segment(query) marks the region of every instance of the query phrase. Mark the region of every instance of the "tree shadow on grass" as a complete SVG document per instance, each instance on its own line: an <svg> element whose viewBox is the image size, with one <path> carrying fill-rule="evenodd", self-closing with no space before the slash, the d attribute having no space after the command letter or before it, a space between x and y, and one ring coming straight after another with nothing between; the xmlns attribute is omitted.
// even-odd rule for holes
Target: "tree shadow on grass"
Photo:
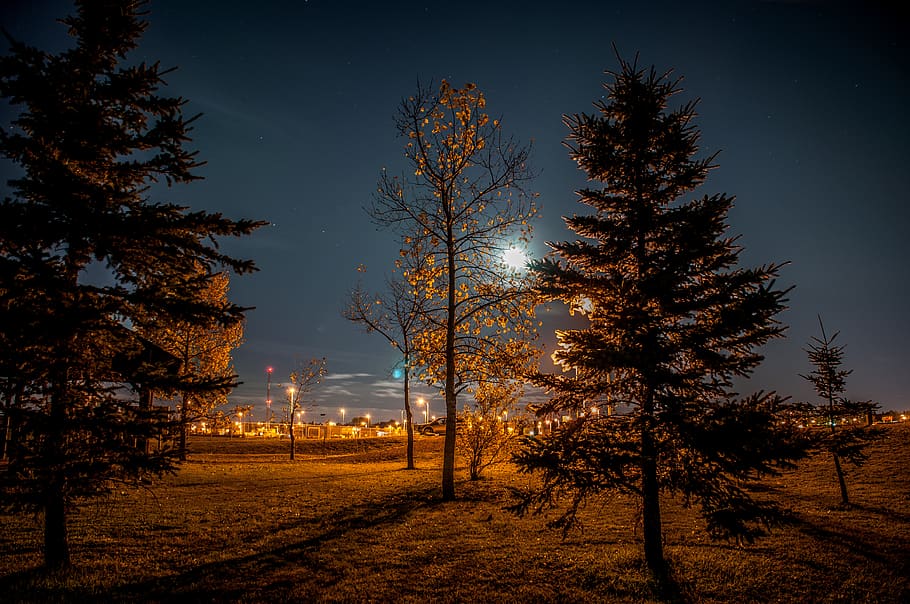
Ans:
<svg viewBox="0 0 910 604"><path fill-rule="evenodd" d="M842 559L851 560L851 564L866 566L871 562L885 576L890 576L890 590L897 602L910 602L910 535L897 529L886 531L868 530L837 523L825 524L804 519L797 528L800 532L824 544L825 548L835 550ZM885 519L890 514L884 509ZM884 511L879 509L875 513L880 513ZM884 580L881 575L877 580Z"/></svg>
<svg viewBox="0 0 910 604"><path fill-rule="evenodd" d="M910 558L907 553L910 549L910 537L898 537L893 540L883 539L881 533L847 527L837 523L824 525L802 518L796 528L802 533L826 544L827 547L836 547L851 555L874 561L884 565L898 564L910 567Z"/></svg>
<svg viewBox="0 0 910 604"><path fill-rule="evenodd" d="M849 508L880 516L883 522L900 522L910 524L910 513L905 512L882 506L872 506L854 502L850 504Z"/></svg>
<svg viewBox="0 0 910 604"><path fill-rule="evenodd" d="M392 525L405 519L417 510L441 503L434 488L413 489L382 500L370 502L355 502L350 506L317 520L316 534L309 538L245 555L193 566L179 573L130 584L125 581L111 591L94 579L91 571L82 570L77 566L67 571L50 572L41 567L25 570L0 577L0 601L7 602L168 602L306 601L306 594L292 591L299 585L301 573L309 577L308 583L317 584L326 589L341 580L345 569L329 568L320 549L354 531ZM276 533L297 527L304 520L285 520L270 529Z"/></svg>
<svg viewBox="0 0 910 604"><path fill-rule="evenodd" d="M353 531L393 525L402 521L419 509L434 505L438 501L433 495L437 488L412 490L384 500L357 504L326 516L322 521L318 533L309 538L246 555L195 566L181 573L123 586L110 595L114 600L155 602L226 602L272 600L278 601L305 600L305 594L291 592L299 582L293 578L305 573L308 583L315 583L326 589L343 579L344 571L325 564L321 549L335 541L344 538ZM296 526L297 521L284 521L274 528L275 533Z"/></svg>

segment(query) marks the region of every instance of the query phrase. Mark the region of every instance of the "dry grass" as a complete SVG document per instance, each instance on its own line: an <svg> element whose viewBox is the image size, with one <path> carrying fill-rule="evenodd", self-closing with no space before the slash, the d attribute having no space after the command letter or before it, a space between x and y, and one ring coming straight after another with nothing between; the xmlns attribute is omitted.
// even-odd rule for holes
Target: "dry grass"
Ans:
<svg viewBox="0 0 910 604"><path fill-rule="evenodd" d="M509 487L529 484L506 465L495 469L486 481L459 481L457 502L439 502L441 438L419 438L417 471L403 471L404 443L400 440L303 442L296 462L287 461L287 442L253 440L194 439L191 458L178 475L145 489L125 488L109 498L88 504L72 518L71 542L76 569L65 577L41 572L40 526L33 518L0 518L0 601L317 602L661 602L644 566L634 526L634 506L622 498L597 503L584 513L585 529L563 538L538 517L518 519L503 511ZM665 540L678 590L668 598L694 602L909 602L910 590L910 425L888 426L868 465L849 476L855 507L841 510L829 460L817 458L770 484L769 493L793 509L793 523L749 548L711 542L700 531L694 514L668 501L665 507Z"/></svg>

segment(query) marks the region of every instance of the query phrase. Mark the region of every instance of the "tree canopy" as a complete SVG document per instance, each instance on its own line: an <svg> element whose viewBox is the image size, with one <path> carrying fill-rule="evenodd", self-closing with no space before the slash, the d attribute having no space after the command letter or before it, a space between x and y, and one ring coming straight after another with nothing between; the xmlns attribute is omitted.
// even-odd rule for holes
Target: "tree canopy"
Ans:
<svg viewBox="0 0 910 604"><path fill-rule="evenodd" d="M3 504L28 506L44 513L46 563L53 568L69 565L66 522L68 511L82 499L106 492L115 481L142 478L173 469L171 452L150 446L169 427L169 418L152 408L152 393L178 390L182 384L172 356L139 335L141 324L148 316L189 323L236 325L246 310L226 301L206 299L207 275L222 267L241 274L254 270L252 262L231 257L218 249L218 238L247 235L263 223L196 211L172 202L152 202L151 191L197 180L198 155L187 147L193 119L183 116L185 100L160 94L166 71L156 63L126 63L147 25L142 19L144 2L129 0L98 2L80 0L75 14L62 20L75 45L54 55L10 39L10 53L0 58L0 96L20 112L9 128L0 128L0 153L19 168L19 175L9 181L11 196L0 201L0 366L3 378L13 387L16 436L2 480Z"/></svg>

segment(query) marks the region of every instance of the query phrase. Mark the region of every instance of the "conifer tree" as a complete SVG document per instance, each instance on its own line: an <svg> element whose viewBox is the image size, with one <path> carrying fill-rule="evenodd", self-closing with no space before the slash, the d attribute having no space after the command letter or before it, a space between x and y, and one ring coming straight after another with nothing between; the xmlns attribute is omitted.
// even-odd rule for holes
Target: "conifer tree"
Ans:
<svg viewBox="0 0 910 604"><path fill-rule="evenodd" d="M621 59L619 72L611 72L605 100L595 103L597 113L566 116L570 154L593 184L577 193L593 213L565 218L567 226L579 239L549 244L553 252L533 266L543 301L559 301L588 318L586 327L557 332L558 346L551 357L563 373L534 375L532 382L548 391L551 398L537 409L539 416L572 417L550 435L530 441L515 459L524 472L539 472L543 479L539 490L527 492L514 509L520 513L548 508L560 494L571 493L570 504L555 523L566 528L575 523L577 509L585 500L604 491L621 491L640 500L645 559L657 577L666 577L661 532L661 491L682 496L684 503L698 505L710 535L752 539L773 519L773 510L749 497L749 480L799 455L799 448L775 425L775 414L783 402L772 394L756 394L736 401L733 378L747 376L763 358L755 349L784 330L774 317L783 309L785 292L773 287L780 265L744 268L739 264L739 250L724 221L734 199L721 193L685 200L706 178L714 157L697 158L699 133L694 126L695 101L670 109L670 99L680 91L679 80ZM623 414L589 412L591 408L618 408Z"/></svg>
<svg viewBox="0 0 910 604"><path fill-rule="evenodd" d="M0 150L21 172L9 182L11 193L0 205L0 365L6 378L16 384L16 440L9 448L0 486L3 505L29 508L43 514L45 563L51 569L70 566L67 515L81 500L107 492L115 481L143 479L173 469L175 460L168 450L151 447L169 423L151 407L153 392L166 393L181 389L173 357L137 334L146 316L191 323L232 325L241 322L245 308L205 299L206 275L224 267L240 274L254 269L252 262L223 255L216 243L219 237L246 235L263 223L231 220L212 213L193 211L172 202L152 202L149 197L152 183L178 184L196 181L197 154L187 149L191 120L183 116L184 99L159 95L165 72L156 64L126 63L147 25L142 19L144 2L133 0L79 1L75 15L62 20L75 45L54 55L10 39L10 53L0 58L0 97L20 110L17 118L0 132Z"/></svg>
<svg viewBox="0 0 910 604"><path fill-rule="evenodd" d="M842 369L845 346L835 344L839 331L828 337L819 316L821 338L813 337L807 350L808 357L814 368L809 374L801 376L812 384L822 403L815 409L826 429L818 439L818 446L831 454L840 492L842 505L849 506L850 502L842 460L858 467L869 458L865 450L869 443L880 435L869 427L868 418L878 405L867 401L852 401L844 396L846 389L846 379L853 371Z"/></svg>

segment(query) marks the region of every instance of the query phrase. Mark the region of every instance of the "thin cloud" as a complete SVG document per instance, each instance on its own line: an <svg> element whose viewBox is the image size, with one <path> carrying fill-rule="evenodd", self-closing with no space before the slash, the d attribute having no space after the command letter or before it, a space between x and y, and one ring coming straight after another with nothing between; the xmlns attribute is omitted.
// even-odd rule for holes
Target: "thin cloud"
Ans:
<svg viewBox="0 0 910 604"><path fill-rule="evenodd" d="M357 396L350 390L341 385L328 385L319 389L320 398L325 399L329 395L351 397Z"/></svg>
<svg viewBox="0 0 910 604"><path fill-rule="evenodd" d="M325 376L325 380L350 380L360 378L364 378L373 377L373 375L368 373L333 373Z"/></svg>

